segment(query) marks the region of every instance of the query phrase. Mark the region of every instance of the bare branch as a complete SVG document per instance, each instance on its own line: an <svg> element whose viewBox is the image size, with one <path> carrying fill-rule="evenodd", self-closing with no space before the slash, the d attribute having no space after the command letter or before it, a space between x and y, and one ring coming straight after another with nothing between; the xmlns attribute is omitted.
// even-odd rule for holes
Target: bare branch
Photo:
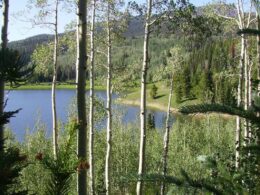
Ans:
<svg viewBox="0 0 260 195"><path fill-rule="evenodd" d="M247 28L248 28L251 22L252 6L253 6L252 1L250 1L250 8L247 22Z"/></svg>
<svg viewBox="0 0 260 195"><path fill-rule="evenodd" d="M217 13L215 13L217 16L225 19L231 20L235 20L235 21L238 25L239 27L240 25L239 21L235 18L227 16Z"/></svg>
<svg viewBox="0 0 260 195"><path fill-rule="evenodd" d="M244 13L245 15L244 9L244 5L243 0L239 0L240 4L241 11L242 13L241 12L242 16L243 20L245 17Z"/></svg>
<svg viewBox="0 0 260 195"><path fill-rule="evenodd" d="M101 64L97 64L97 66L101 66L106 69L108 68L107 65Z"/></svg>
<svg viewBox="0 0 260 195"><path fill-rule="evenodd" d="M35 26L39 25L37 26L42 25L50 25L55 26L57 24L50 22L38 22L40 23L35 22L34 24Z"/></svg>
<svg viewBox="0 0 260 195"><path fill-rule="evenodd" d="M107 53L106 53L102 51L97 49L96 52L99 53L103 54L103 55L107 56Z"/></svg>
<svg viewBox="0 0 260 195"><path fill-rule="evenodd" d="M166 12L162 14L158 17L157 17L149 23L149 26L151 26L155 23L163 18L166 18L167 14Z"/></svg>
<svg viewBox="0 0 260 195"><path fill-rule="evenodd" d="M237 4L236 5L237 9L237 13L239 21L238 25L240 29L243 29L243 24L241 10L240 2L241 1L237 0Z"/></svg>
<svg viewBox="0 0 260 195"><path fill-rule="evenodd" d="M251 20L250 19L249 24L250 24L256 21L258 19L256 18L255 18Z"/></svg>

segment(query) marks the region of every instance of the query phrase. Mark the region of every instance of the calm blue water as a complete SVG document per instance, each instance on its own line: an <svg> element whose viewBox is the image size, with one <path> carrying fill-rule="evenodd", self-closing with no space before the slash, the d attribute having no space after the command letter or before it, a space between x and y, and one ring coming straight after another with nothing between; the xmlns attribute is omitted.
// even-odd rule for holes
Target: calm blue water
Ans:
<svg viewBox="0 0 260 195"><path fill-rule="evenodd" d="M46 125L47 132L50 134L52 126L51 101L51 90L14 90L12 91L6 91L7 105L4 111L10 111L22 108L22 110L12 119L8 125L14 133L19 141L22 141L27 128L30 132L34 131L35 123L38 121ZM66 123L68 116L69 106L76 94L76 90L57 90L57 96L56 94L57 104L57 112L58 118L62 123ZM113 107L114 111L123 113L122 121L124 124L133 123L137 123L139 119L139 107L124 105L115 105L114 103ZM154 115L156 128L160 128L164 127L166 113L159 111L150 110L148 111ZM97 91L95 95L105 102L106 96L105 91ZM117 95L113 94L113 99L117 99ZM101 123L105 124L105 120Z"/></svg>

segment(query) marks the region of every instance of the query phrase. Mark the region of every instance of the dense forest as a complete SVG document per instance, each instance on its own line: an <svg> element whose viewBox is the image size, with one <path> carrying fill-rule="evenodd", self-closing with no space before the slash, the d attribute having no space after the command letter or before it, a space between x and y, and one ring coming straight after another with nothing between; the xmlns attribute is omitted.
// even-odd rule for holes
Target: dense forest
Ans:
<svg viewBox="0 0 260 195"><path fill-rule="evenodd" d="M1 0L2 18L0 61L0 194L58 194L77 194L81 195L90 194L148 194L260 194L260 71L260 2L256 0L238 0L234 3L222 1L215 1L199 7L186 0L167 1L163 0L148 0L144 3L131 1L103 0L28 0L24 9L34 10L34 16L23 15L33 25L51 29L52 34L41 34L18 41L8 42L8 27L10 18L9 7L13 5L7 0ZM43 123L36 123L34 131L25 135L23 141L18 141L12 131L6 127L12 118L20 114L21 109L6 111L7 104L6 91L28 89L40 90L46 89L51 91L51 114L52 129L48 129ZM76 95L69 107L67 123L61 124L57 110L57 91L62 88L76 90ZM140 114L136 122L126 124L122 122L125 113L114 109L114 104L138 105ZM58 32L60 12L71 12L77 17L77 21L72 21L63 32ZM160 109L165 113L163 128L157 128L154 117L147 108ZM103 90L106 95L105 102L97 97L97 90Z"/></svg>

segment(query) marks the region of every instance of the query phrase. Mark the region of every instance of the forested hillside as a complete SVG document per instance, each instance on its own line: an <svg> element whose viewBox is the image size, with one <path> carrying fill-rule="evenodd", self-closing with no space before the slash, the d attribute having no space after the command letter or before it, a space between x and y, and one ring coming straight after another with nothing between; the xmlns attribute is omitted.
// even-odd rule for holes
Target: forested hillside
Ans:
<svg viewBox="0 0 260 195"><path fill-rule="evenodd" d="M9 7L14 5L8 0L1 0L3 19L1 38L0 65L0 194L52 194L59 195L73 194L85 195L104 194L109 195L122 194L256 194L260 193L259 166L260 130L260 16L260 2L254 0L232 2L214 1L199 7L186 0L168 1L161 0L155 1L149 0L145 3L129 1L106 0L102 1L92 0L65 1L57 0L27 0L24 8L33 25L52 30L53 34L41 34L18 41L8 42ZM7 127L15 116L28 117L25 113L21 114L21 109L13 110L6 110L9 98L23 109L32 105L22 102L23 94L33 94L46 90L50 93L40 98L42 103L50 107L50 113L40 113L50 120L51 127L41 122L41 116L28 116L35 119L34 128L27 130L20 128L24 135L21 140L16 138L13 130ZM61 13L73 14L78 18L64 33L59 32L59 19ZM70 104L62 105L68 112L64 121L60 115L61 101L69 97L65 92L69 90L75 92ZM160 126L156 124L156 109L163 113ZM20 90L22 95L12 99L13 90ZM136 107L138 107L139 116L128 116ZM44 97L49 97L50 105L45 101ZM31 102L37 96L31 96Z"/></svg>
<svg viewBox="0 0 260 195"><path fill-rule="evenodd" d="M236 77L230 82L225 82L226 77L224 72L232 72L237 62L238 50L236 50L238 37L236 35L236 30L231 30L234 26L222 19L216 19L203 13L204 7L198 9L198 17L190 22L188 17L184 17L186 23L191 22L189 32L186 31L187 27L182 23L174 25L173 21L169 21L163 22L160 28L155 27L151 36L148 78L148 82L160 82L167 83L167 72L171 65L171 59L176 49L180 50L182 62L178 66L183 68L177 68L178 73L174 78L175 82L179 84L174 86L176 93L176 102L179 103L184 100L197 98L204 101L235 104L235 91L233 89L236 84ZM143 30L142 17L129 17L126 28L122 31L122 35L115 41L116 46L112 49L113 57L113 67L120 75L116 80L114 85L118 88L122 89L121 85L137 87L140 77L139 73L141 68L139 65L142 59L142 36ZM10 47L17 47L21 50L28 51L25 55L30 55L31 61L35 62L36 66L35 72L31 82L50 82L52 79L52 56L52 50L51 48L53 36L49 35L41 35L24 40L10 43ZM60 53L58 57L58 81L65 82L75 78L75 51L76 43L72 40L76 37L74 32L60 34ZM102 64L105 63L104 55L97 51L97 58L98 64L95 74L98 81L102 80L105 71ZM97 37L97 41L102 38L102 28L98 26ZM230 33L233 38L228 39ZM212 29L208 29L209 25ZM125 72L126 68L129 71ZM46 55L49 56L47 60Z"/></svg>

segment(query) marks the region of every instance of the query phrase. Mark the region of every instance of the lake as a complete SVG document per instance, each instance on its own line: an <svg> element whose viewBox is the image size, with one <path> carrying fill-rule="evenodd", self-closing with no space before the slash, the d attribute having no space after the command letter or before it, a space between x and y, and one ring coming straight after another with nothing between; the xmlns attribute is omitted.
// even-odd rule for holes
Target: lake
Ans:
<svg viewBox="0 0 260 195"><path fill-rule="evenodd" d="M22 141L25 135L26 129L29 129L32 133L35 129L35 125L37 121L39 121L44 124L49 135L51 134L52 125L51 102L51 90L12 90L6 91L7 105L4 111L12 111L21 108L23 109L13 118L12 117L8 126L16 136L17 140ZM62 123L66 123L68 118L69 108L72 102L76 95L76 90L57 90L56 94L57 108L57 114L58 118ZM122 120L123 124L134 123L139 123L139 107L126 105L113 104L113 108L114 112L122 112L123 114ZM155 110L148 110L148 113L150 113L154 116L155 124L156 128L163 128L165 125L165 121L166 113L161 111ZM96 91L95 93L98 98L102 101L106 100L106 91ZM115 93L112 96L114 100L118 97ZM103 125L105 125L105 120L102 121ZM87 90L86 95L88 96L89 92Z"/></svg>

